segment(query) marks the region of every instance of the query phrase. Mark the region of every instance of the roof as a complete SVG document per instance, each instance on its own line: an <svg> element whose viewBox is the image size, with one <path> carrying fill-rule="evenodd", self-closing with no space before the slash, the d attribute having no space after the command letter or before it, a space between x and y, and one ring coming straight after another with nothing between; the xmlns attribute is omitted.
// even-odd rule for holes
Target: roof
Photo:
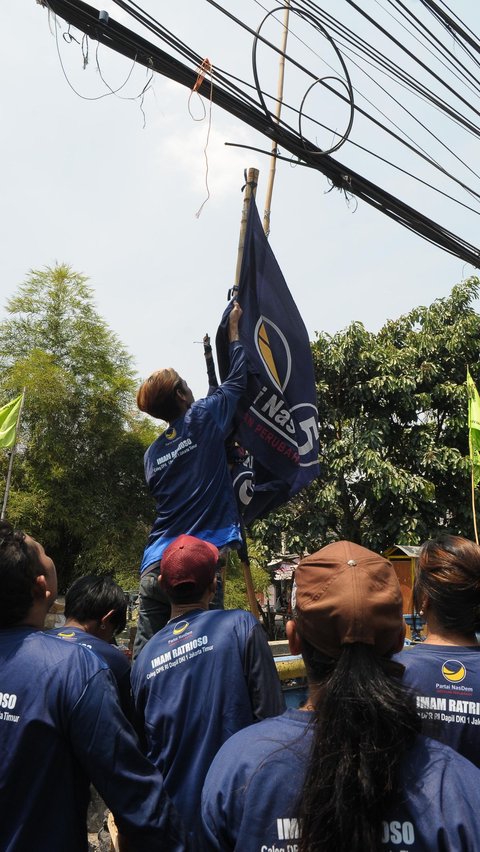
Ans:
<svg viewBox="0 0 480 852"><path fill-rule="evenodd" d="M385 551L385 555L391 555L396 549L400 551L407 556L414 558L418 558L420 551L420 546L415 546L403 545L395 544L389 548Z"/></svg>
<svg viewBox="0 0 480 852"><path fill-rule="evenodd" d="M293 554L285 554L267 564L267 569L272 575L272 580L290 580L292 577L295 569L301 558L299 555Z"/></svg>
<svg viewBox="0 0 480 852"><path fill-rule="evenodd" d="M273 571L273 580L288 580L292 579L292 578L296 565L288 564L284 563Z"/></svg>

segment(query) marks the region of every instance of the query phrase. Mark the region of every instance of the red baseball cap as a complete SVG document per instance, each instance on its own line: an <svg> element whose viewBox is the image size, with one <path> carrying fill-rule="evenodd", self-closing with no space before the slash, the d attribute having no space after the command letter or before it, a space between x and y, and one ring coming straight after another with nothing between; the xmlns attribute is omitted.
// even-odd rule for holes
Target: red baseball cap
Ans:
<svg viewBox="0 0 480 852"><path fill-rule="evenodd" d="M198 591L199 595L214 581L219 555L219 551L213 544L190 535L181 535L172 542L165 550L162 556L160 568L160 584L166 594L180 585L187 584L192 586L192 592Z"/></svg>

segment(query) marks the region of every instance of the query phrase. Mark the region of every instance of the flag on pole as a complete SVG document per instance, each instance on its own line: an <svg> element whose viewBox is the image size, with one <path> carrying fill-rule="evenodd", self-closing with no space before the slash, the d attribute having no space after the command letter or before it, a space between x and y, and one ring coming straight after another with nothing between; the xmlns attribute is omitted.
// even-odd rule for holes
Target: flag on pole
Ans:
<svg viewBox="0 0 480 852"><path fill-rule="evenodd" d="M9 448L13 447L16 441L16 433L18 417L22 399L22 393L19 396L0 408L0 448Z"/></svg>
<svg viewBox="0 0 480 852"><path fill-rule="evenodd" d="M468 417L469 439L470 458L471 460L473 481L475 486L480 480L480 396L467 367Z"/></svg>
<svg viewBox="0 0 480 852"><path fill-rule="evenodd" d="M255 474L255 487L247 496L243 516L247 524L275 509L313 481L319 474L318 454L319 448L318 414L313 363L308 333L266 237L252 196L250 200L238 294L238 299L243 311L240 327L240 338L247 356L248 374L247 393L240 403L233 438L251 454L242 464L252 466ZM216 339L220 375L222 380L228 375L228 316L232 306L231 302L223 315Z"/></svg>

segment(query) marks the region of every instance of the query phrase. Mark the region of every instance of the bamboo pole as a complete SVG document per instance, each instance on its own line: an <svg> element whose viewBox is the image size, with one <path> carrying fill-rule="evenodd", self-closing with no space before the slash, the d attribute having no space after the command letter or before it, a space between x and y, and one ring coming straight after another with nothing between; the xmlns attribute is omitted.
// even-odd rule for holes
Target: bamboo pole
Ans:
<svg viewBox="0 0 480 852"><path fill-rule="evenodd" d="M25 398L25 388L23 388L22 397L17 418L15 430L15 442L11 450L7 475L5 490L1 514L0 517L2 520L5 518L10 488L13 465L13 461L17 444L19 424L20 424Z"/></svg>
<svg viewBox="0 0 480 852"><path fill-rule="evenodd" d="M247 174L240 227L236 269L234 283L232 290L233 297L237 296L244 249L245 235L251 196L255 197L258 180L259 170L254 168L249 168ZM254 589L250 567L247 561L241 561L244 576L245 584L250 611L259 619L259 608Z"/></svg>
<svg viewBox="0 0 480 852"><path fill-rule="evenodd" d="M474 475L473 466L472 464L471 477L471 488L472 510L473 522L474 528L475 540L477 545L479 544L477 524L476 514L475 497L475 490Z"/></svg>
<svg viewBox="0 0 480 852"><path fill-rule="evenodd" d="M234 297L238 291L244 247L246 229L250 200L253 195L255 199L258 180L259 170L255 168L249 168L247 174L244 195L239 237L236 268L235 272L234 285L232 291Z"/></svg>
<svg viewBox="0 0 480 852"><path fill-rule="evenodd" d="M475 497L474 465L474 459L472 439L470 424L470 418L469 420L469 450L471 466L471 489L472 511L474 531L476 544L479 544L477 524L476 514ZM469 398L469 413L470 411L470 405L471 403Z"/></svg>
<svg viewBox="0 0 480 852"><path fill-rule="evenodd" d="M279 124L283 99L285 64L285 56L287 43L290 8L290 0L285 0L285 5L280 57L279 62L279 71L277 87L277 100L275 114L275 121ZM265 204L263 224L264 232L268 238L270 230L271 203L276 172L276 163L277 143L273 140L271 149L272 155L270 161L270 167L269 178L267 186Z"/></svg>

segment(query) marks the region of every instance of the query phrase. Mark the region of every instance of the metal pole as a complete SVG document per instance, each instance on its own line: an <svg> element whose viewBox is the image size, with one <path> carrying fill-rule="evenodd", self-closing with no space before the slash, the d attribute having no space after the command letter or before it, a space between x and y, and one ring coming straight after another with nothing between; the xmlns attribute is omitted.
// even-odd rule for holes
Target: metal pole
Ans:
<svg viewBox="0 0 480 852"><path fill-rule="evenodd" d="M23 409L25 397L25 387L22 393L22 397L19 409L15 432L15 442L11 450L7 475L6 484L2 508L0 517L3 521L5 517L9 494L10 488L14 457L17 443L18 431Z"/></svg>

